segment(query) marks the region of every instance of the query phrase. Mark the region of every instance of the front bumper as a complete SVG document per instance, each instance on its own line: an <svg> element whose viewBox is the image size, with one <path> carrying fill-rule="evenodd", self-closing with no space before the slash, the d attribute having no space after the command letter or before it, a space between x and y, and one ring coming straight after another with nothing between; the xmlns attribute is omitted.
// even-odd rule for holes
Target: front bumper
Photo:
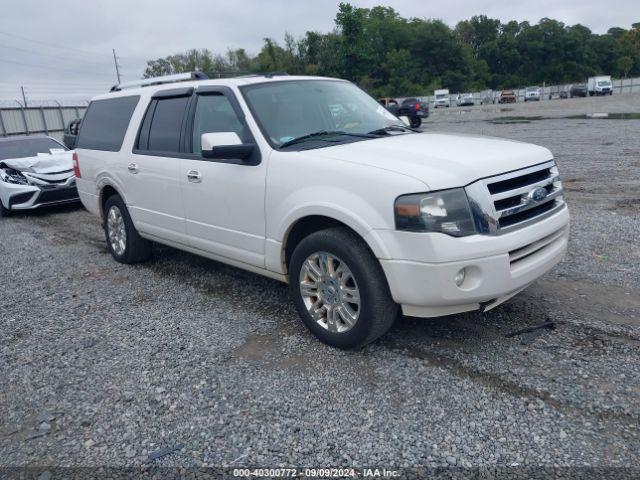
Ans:
<svg viewBox="0 0 640 480"><path fill-rule="evenodd" d="M443 234L431 234L384 231L377 232L389 248L392 258L380 260L388 281L393 299L401 305L405 315L423 317L433 317L480 309L487 305L493 308L525 288L561 261L566 251L569 232L569 215L566 207L555 214L532 225L510 233L498 236L475 235L456 239ZM465 268L465 280L458 286L455 281L456 275ZM418 252L409 259L399 257L400 252Z"/></svg>
<svg viewBox="0 0 640 480"><path fill-rule="evenodd" d="M78 193L74 176L64 182L54 185L47 185L37 186L29 184L25 185L14 184L3 182L0 185L0 199L5 207L10 210L29 210L41 207L59 205L79 201Z"/></svg>

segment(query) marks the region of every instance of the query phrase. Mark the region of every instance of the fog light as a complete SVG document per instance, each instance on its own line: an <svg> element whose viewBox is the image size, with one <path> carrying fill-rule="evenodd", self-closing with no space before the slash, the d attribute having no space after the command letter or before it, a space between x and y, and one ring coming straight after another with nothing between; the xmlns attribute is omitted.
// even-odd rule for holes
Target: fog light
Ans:
<svg viewBox="0 0 640 480"><path fill-rule="evenodd" d="M465 268L463 268L457 273L454 280L457 286L460 287L464 281L466 275Z"/></svg>

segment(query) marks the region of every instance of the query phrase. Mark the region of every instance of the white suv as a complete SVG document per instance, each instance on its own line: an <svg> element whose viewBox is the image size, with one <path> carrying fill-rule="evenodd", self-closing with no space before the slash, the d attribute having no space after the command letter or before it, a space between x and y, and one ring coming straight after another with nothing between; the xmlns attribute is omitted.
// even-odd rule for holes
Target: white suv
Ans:
<svg viewBox="0 0 640 480"><path fill-rule="evenodd" d="M84 206L102 219L109 248L117 262L132 263L148 259L152 240L289 283L295 305L305 325L322 341L344 349L362 346L386 333L401 310L407 316L432 317L494 307L522 290L562 260L567 246L569 216L553 155L545 148L509 140L413 131L352 83L336 79L271 75L167 84L183 77L149 80L150 86L120 88L92 100L81 126L75 158L78 189Z"/></svg>

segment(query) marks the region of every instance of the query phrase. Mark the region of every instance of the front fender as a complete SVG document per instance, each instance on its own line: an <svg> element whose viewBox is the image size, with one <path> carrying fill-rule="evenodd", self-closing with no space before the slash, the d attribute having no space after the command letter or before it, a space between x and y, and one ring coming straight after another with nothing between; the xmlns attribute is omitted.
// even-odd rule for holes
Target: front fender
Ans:
<svg viewBox="0 0 640 480"><path fill-rule="evenodd" d="M284 250L289 233L297 222L309 216L321 216L333 219L347 226L356 232L367 244L377 258L389 258L389 253L386 247L374 230L375 226L388 225L388 220L384 218L380 210L366 200L351 192L338 189L328 190L325 185L319 192L313 191L319 188L310 188L294 192L281 206L271 218L279 219L267 239L266 260L268 269L283 273L284 261ZM326 201L314 201L309 198L341 198L341 203Z"/></svg>

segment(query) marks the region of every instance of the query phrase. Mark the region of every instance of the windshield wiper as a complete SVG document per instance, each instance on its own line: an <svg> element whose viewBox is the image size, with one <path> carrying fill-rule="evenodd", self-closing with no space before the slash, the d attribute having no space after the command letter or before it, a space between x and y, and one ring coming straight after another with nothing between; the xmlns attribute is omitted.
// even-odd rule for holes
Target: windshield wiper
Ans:
<svg viewBox="0 0 640 480"><path fill-rule="evenodd" d="M410 131L416 133L421 133L421 130L412 128L404 125L395 124L389 126L378 129L368 132L368 134L373 135L382 135L387 134L391 131L401 131L405 132Z"/></svg>
<svg viewBox="0 0 640 480"><path fill-rule="evenodd" d="M371 134L365 134L351 133L343 131L319 131L300 136L293 139L285 142L281 144L279 148L283 148L310 140L318 137L333 136L347 136L363 138L375 138L375 136Z"/></svg>

